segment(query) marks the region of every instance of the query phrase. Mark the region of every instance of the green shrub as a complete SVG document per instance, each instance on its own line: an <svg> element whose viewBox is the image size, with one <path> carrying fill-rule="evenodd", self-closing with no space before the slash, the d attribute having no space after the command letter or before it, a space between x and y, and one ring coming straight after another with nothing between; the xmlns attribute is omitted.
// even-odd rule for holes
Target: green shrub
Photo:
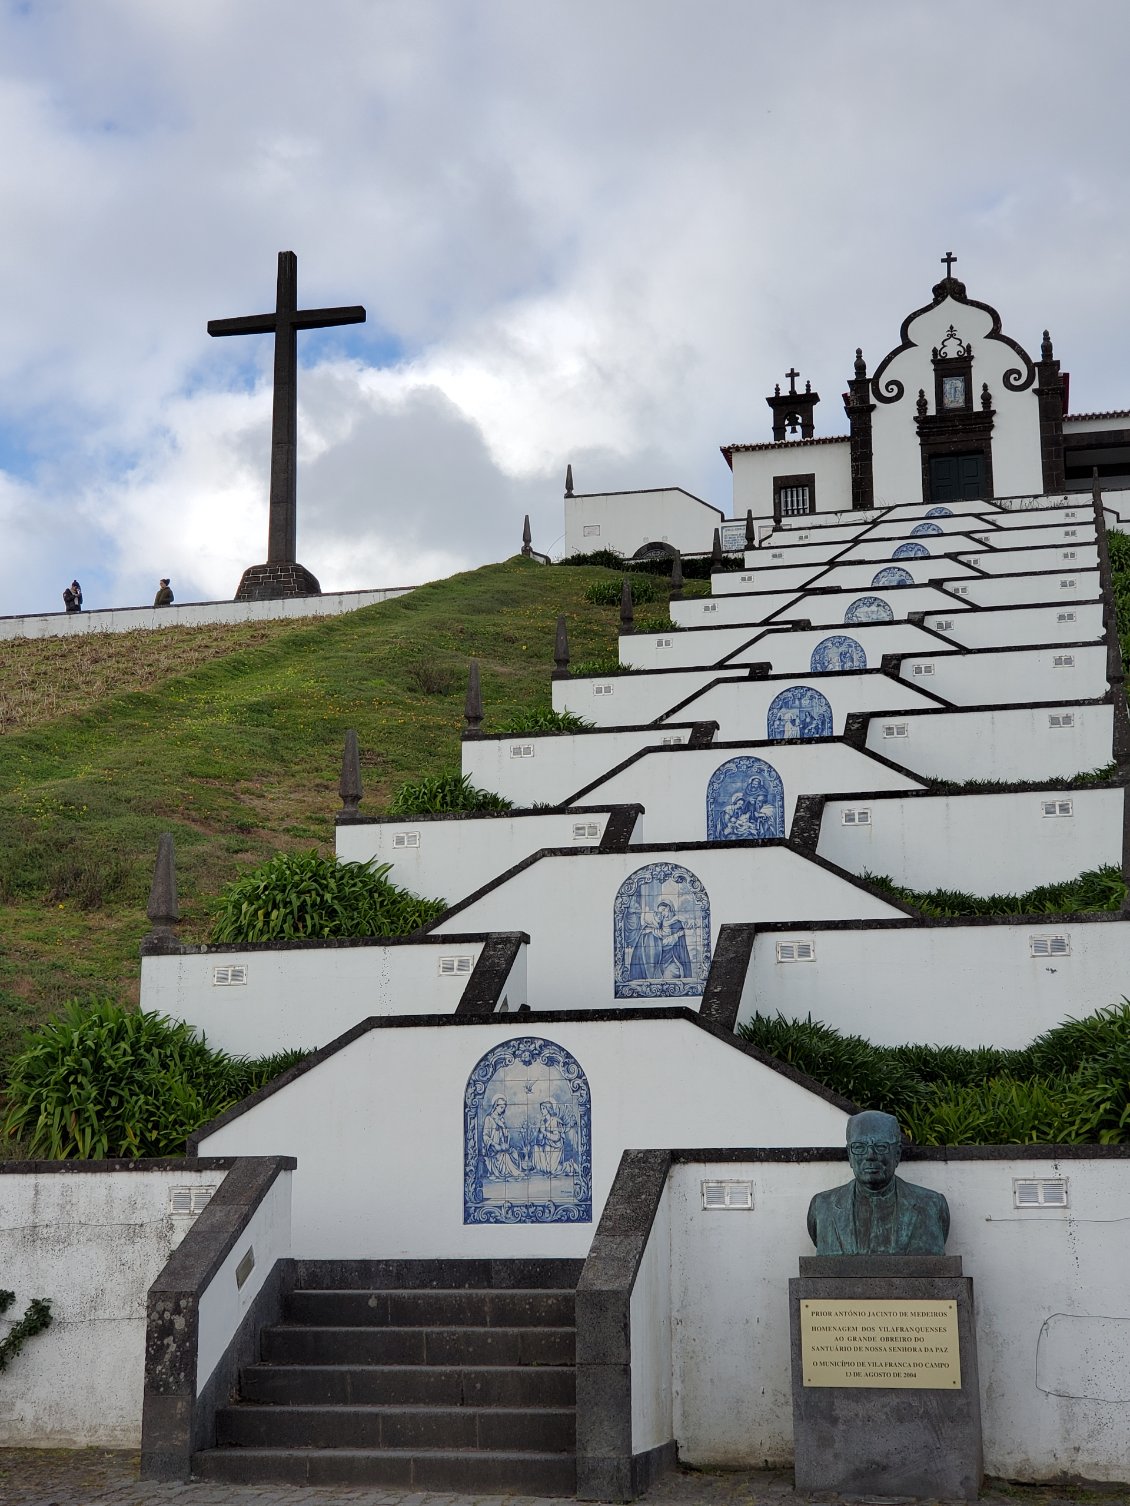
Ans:
<svg viewBox="0 0 1130 1506"><path fill-rule="evenodd" d="M896 885L889 877L863 872L863 879L881 891L912 906L927 916L937 918L1018 915L1045 913L1103 912L1118 910L1126 896L1126 885L1118 868L1108 865L1081 874L1075 879L1037 887L1018 895L998 894L978 896L951 890L916 891Z"/></svg>
<svg viewBox="0 0 1130 1506"><path fill-rule="evenodd" d="M634 605L648 604L667 599L667 590L648 574L629 574L618 580L601 580L592 583L584 592L586 601L596 605L618 607L622 599L622 586L625 579L630 586Z"/></svg>
<svg viewBox="0 0 1130 1506"><path fill-rule="evenodd" d="M578 552L557 561L557 565L606 568L620 570L629 569L633 575L640 573L670 577L674 556L666 555L627 559L614 550L603 549L586 553ZM710 554L682 556L684 578L708 581L712 573L746 569L744 552L724 553L721 565L715 567Z"/></svg>
<svg viewBox="0 0 1130 1506"><path fill-rule="evenodd" d="M436 775L425 776L418 780L405 782L397 791L388 807L388 815L402 817L468 811L504 811L512 808L512 802L500 795L477 788L470 783L469 776L452 771Z"/></svg>
<svg viewBox="0 0 1130 1506"><path fill-rule="evenodd" d="M308 1054L302 1051L281 1053L257 1063L211 1050L189 1025L159 1015L128 1011L110 999L67 1004L62 1015L29 1033L11 1065L3 1133L21 1140L29 1156L51 1159L161 1156L182 1154L189 1134Z"/></svg>
<svg viewBox="0 0 1130 1506"><path fill-rule="evenodd" d="M593 723L571 712L557 711L550 707L539 707L518 713L496 731L502 734L577 732L593 727Z"/></svg>
<svg viewBox="0 0 1130 1506"><path fill-rule="evenodd" d="M570 663L570 674L575 677L586 677L603 678L630 672L632 666L622 662L614 652L603 656L580 660Z"/></svg>
<svg viewBox="0 0 1130 1506"><path fill-rule="evenodd" d="M668 633L679 631L679 625L666 614L650 616L636 617L634 622L635 632L642 635Z"/></svg>
<svg viewBox="0 0 1130 1506"><path fill-rule="evenodd" d="M0 1371L6 1369L11 1360L20 1353L25 1341L49 1327L53 1320L51 1299L33 1298L21 1319L16 1321L0 1343ZM7 1312L15 1300L15 1293L10 1290L0 1290L0 1318Z"/></svg>
<svg viewBox="0 0 1130 1506"><path fill-rule="evenodd" d="M386 879L392 864L344 862L311 851L303 854L277 854L227 885L219 899L210 936L213 944L247 943L314 938L318 939L407 935L436 918L446 907L445 901L419 898Z"/></svg>

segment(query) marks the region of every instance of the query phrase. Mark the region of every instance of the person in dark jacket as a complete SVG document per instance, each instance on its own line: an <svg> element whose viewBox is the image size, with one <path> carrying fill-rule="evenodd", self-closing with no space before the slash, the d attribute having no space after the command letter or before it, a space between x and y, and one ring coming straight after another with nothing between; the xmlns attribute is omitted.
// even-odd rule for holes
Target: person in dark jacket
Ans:
<svg viewBox="0 0 1130 1506"><path fill-rule="evenodd" d="M154 607L158 607L167 606L173 604L174 598L173 593L170 587L170 582L168 578L162 578L153 603Z"/></svg>
<svg viewBox="0 0 1130 1506"><path fill-rule="evenodd" d="M71 613L78 612L81 607L81 593L76 598L75 589L75 584L74 583L64 588L63 595L64 606L67 613Z"/></svg>

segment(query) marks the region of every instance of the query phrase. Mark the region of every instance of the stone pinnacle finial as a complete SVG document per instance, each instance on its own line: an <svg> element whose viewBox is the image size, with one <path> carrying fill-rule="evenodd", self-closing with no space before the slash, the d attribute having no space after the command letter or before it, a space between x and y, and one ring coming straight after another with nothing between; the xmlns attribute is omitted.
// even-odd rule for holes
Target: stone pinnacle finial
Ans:
<svg viewBox="0 0 1130 1506"><path fill-rule="evenodd" d="M531 556L532 552L532 536L529 517L528 514L524 516L524 521L522 533L522 543L521 554L525 557Z"/></svg>
<svg viewBox="0 0 1130 1506"><path fill-rule="evenodd" d="M755 547L756 533L752 509L747 509L745 524L745 545L747 549L751 549Z"/></svg>
<svg viewBox="0 0 1130 1506"><path fill-rule="evenodd" d="M669 600L674 601L683 599L684 576L681 553L676 549L672 562Z"/></svg>
<svg viewBox="0 0 1130 1506"><path fill-rule="evenodd" d="M620 612L620 635L629 635L634 633L634 611L631 584L625 577L622 581Z"/></svg>
<svg viewBox="0 0 1130 1506"><path fill-rule="evenodd" d="M980 406L983 411L991 411L992 407L992 397L987 383L983 383L980 396Z"/></svg>
<svg viewBox="0 0 1130 1506"><path fill-rule="evenodd" d="M867 374L866 362L863 359L861 347L857 347L855 355L854 372L856 379L864 379Z"/></svg>
<svg viewBox="0 0 1130 1506"><path fill-rule="evenodd" d="M568 678L570 655L566 618L563 613L557 616L554 652L554 665L553 678Z"/></svg>
<svg viewBox="0 0 1130 1506"><path fill-rule="evenodd" d="M1049 361L1053 359L1053 346L1049 331L1046 328L1043 332L1041 347L1041 358L1045 361Z"/></svg>
<svg viewBox="0 0 1130 1506"><path fill-rule="evenodd" d="M481 726L483 718L483 707L480 682L479 660L472 658L469 664L468 683L465 702L465 727L463 736L466 740L482 737Z"/></svg>
<svg viewBox="0 0 1130 1506"><path fill-rule="evenodd" d="M177 888L174 839L170 831L159 835L156 863L147 906L147 916L152 926L146 941L158 938L168 941L175 940L173 929L180 921Z"/></svg>
<svg viewBox="0 0 1130 1506"><path fill-rule="evenodd" d="M354 815L358 813L359 804L363 796L358 739L355 729L349 728L345 733L339 792L343 805L343 815Z"/></svg>
<svg viewBox="0 0 1130 1506"><path fill-rule="evenodd" d="M566 497L572 496L574 491L574 486L571 462L566 467L565 490Z"/></svg>
<svg viewBox="0 0 1130 1506"><path fill-rule="evenodd" d="M721 566L723 559L723 555L720 530L716 527L713 532L712 555L712 564L715 566Z"/></svg>
<svg viewBox="0 0 1130 1506"><path fill-rule="evenodd" d="M925 417L928 410L928 405L924 389L920 387L916 403L916 410L919 417Z"/></svg>

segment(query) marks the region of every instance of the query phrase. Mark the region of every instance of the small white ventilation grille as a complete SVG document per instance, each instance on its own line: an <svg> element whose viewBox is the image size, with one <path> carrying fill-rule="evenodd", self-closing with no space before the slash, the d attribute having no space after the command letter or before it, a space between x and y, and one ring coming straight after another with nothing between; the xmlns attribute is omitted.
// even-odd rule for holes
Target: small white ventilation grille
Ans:
<svg viewBox="0 0 1130 1506"><path fill-rule="evenodd" d="M810 538L810 534L807 532L803 532L798 535L799 541L804 542L808 541Z"/></svg>
<svg viewBox="0 0 1130 1506"><path fill-rule="evenodd" d="M884 739L908 738L909 734L909 725L905 722L883 724L882 735Z"/></svg>
<svg viewBox="0 0 1130 1506"><path fill-rule="evenodd" d="M946 632L952 630L953 626L953 619L937 619L934 625L936 629L941 632Z"/></svg>
<svg viewBox="0 0 1130 1506"><path fill-rule="evenodd" d="M672 639L669 637L660 637L656 639L656 647L660 649L672 647Z"/></svg>
<svg viewBox="0 0 1130 1506"><path fill-rule="evenodd" d="M206 1185L173 1187L169 1189L169 1212L181 1216L197 1216L211 1199L216 1190L217 1184Z"/></svg>
<svg viewBox="0 0 1130 1506"><path fill-rule="evenodd" d="M752 1183L748 1181L730 1180L704 1180L701 1184L702 1202L703 1209L708 1211L737 1210L751 1211L754 1207Z"/></svg>
<svg viewBox="0 0 1130 1506"><path fill-rule="evenodd" d="M1073 801L1068 798L1042 801L1042 814L1043 818L1073 817Z"/></svg>
<svg viewBox="0 0 1130 1506"><path fill-rule="evenodd" d="M776 962L781 963L790 963L814 960L814 942L810 940L795 940L793 941L777 941L776 946Z"/></svg>
<svg viewBox="0 0 1130 1506"><path fill-rule="evenodd" d="M583 525L583 536L587 537L600 536L601 528L599 524Z"/></svg>
<svg viewBox="0 0 1130 1506"><path fill-rule="evenodd" d="M783 553L779 551L775 552L772 552L770 558L776 560L781 560L783 557Z"/></svg>
<svg viewBox="0 0 1130 1506"><path fill-rule="evenodd" d="M1053 713L1049 714L1048 721L1049 728L1069 728L1074 726L1074 715L1070 712L1064 712L1062 713Z"/></svg>
<svg viewBox="0 0 1130 1506"><path fill-rule="evenodd" d="M614 686L608 682L594 683L592 690L594 696L610 696L614 694Z"/></svg>
<svg viewBox="0 0 1130 1506"><path fill-rule="evenodd" d="M868 826L872 824L871 808L846 808L841 811L841 824L848 826Z"/></svg>
<svg viewBox="0 0 1130 1506"><path fill-rule="evenodd" d="M393 839L393 849L419 849L421 835L419 831L404 831L395 833Z"/></svg>
<svg viewBox="0 0 1130 1506"><path fill-rule="evenodd" d="M1070 955L1070 944L1069 937L1065 934L1046 934L1042 935L1029 935L1030 956L1039 957L1065 956Z"/></svg>
<svg viewBox="0 0 1130 1506"><path fill-rule="evenodd" d="M1077 530L1073 528L1068 529L1064 529L1064 536L1065 538L1077 536Z"/></svg>
<svg viewBox="0 0 1130 1506"><path fill-rule="evenodd" d="M212 970L212 984L216 987L245 985L247 981L247 964L233 964L216 966Z"/></svg>
<svg viewBox="0 0 1130 1506"><path fill-rule="evenodd" d="M1061 558L1066 561L1069 560L1073 560L1077 558L1077 551L1072 550L1068 551L1061 551Z"/></svg>
<svg viewBox="0 0 1130 1506"><path fill-rule="evenodd" d="M933 676L935 673L935 665L931 662L921 662L914 664L912 673L916 676Z"/></svg>
<svg viewBox="0 0 1130 1506"><path fill-rule="evenodd" d="M1074 510L1069 510L1064 513L1065 518L1069 518L1074 519L1077 515Z"/></svg>
<svg viewBox="0 0 1130 1506"><path fill-rule="evenodd" d="M752 574L744 574L739 576L740 583L752 583L754 578Z"/></svg>
<svg viewBox="0 0 1130 1506"><path fill-rule="evenodd" d="M682 736L663 736L661 746L681 746L685 743Z"/></svg>
<svg viewBox="0 0 1130 1506"><path fill-rule="evenodd" d="M969 593L969 587L966 585L953 585L951 588L953 594L963 596L967 596Z"/></svg>
<svg viewBox="0 0 1130 1506"><path fill-rule="evenodd" d="M513 759L524 758L531 758L535 756L535 746L531 743L524 744L515 744L510 746L510 757Z"/></svg>
<svg viewBox="0 0 1130 1506"><path fill-rule="evenodd" d="M1066 623L1076 621L1077 615L1074 609L1057 613L1057 623Z"/></svg>
<svg viewBox="0 0 1130 1506"><path fill-rule="evenodd" d="M713 613L717 611L717 603L705 603L703 606L703 613Z"/></svg>
<svg viewBox="0 0 1130 1506"><path fill-rule="evenodd" d="M585 842L598 839L600 835L600 827L597 821L574 823L572 827L572 837L573 841Z"/></svg>
<svg viewBox="0 0 1130 1506"><path fill-rule="evenodd" d="M1013 1205L1017 1208L1051 1207L1064 1208L1069 1206L1068 1183L1067 1178L1013 1178Z"/></svg>
<svg viewBox="0 0 1130 1506"><path fill-rule="evenodd" d="M1061 578L1060 583L1060 589L1074 589L1077 583L1075 578Z"/></svg>
<svg viewBox="0 0 1130 1506"><path fill-rule="evenodd" d="M449 976L468 975L473 971L473 958L468 955L449 955L438 958L438 976Z"/></svg>
<svg viewBox="0 0 1130 1506"><path fill-rule="evenodd" d="M1073 654L1057 654L1053 656L1053 667L1074 667L1075 662L1075 658Z"/></svg>

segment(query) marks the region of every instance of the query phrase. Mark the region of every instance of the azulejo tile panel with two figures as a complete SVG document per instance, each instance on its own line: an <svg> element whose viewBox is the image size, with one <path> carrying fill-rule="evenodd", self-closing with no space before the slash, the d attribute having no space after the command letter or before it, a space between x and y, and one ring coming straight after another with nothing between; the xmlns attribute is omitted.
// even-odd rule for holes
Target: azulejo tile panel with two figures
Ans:
<svg viewBox="0 0 1130 1506"><path fill-rule="evenodd" d="M492 1048L474 1066L466 1084L464 1106L464 1224L592 1222L591 1096L588 1079L576 1059L557 1043L532 1035L507 1041Z"/></svg>
<svg viewBox="0 0 1130 1506"><path fill-rule="evenodd" d="M688 869L671 861L651 863L633 872L620 887L614 901L614 995L617 999L694 997L702 995L711 960L710 903L703 883Z"/></svg>

